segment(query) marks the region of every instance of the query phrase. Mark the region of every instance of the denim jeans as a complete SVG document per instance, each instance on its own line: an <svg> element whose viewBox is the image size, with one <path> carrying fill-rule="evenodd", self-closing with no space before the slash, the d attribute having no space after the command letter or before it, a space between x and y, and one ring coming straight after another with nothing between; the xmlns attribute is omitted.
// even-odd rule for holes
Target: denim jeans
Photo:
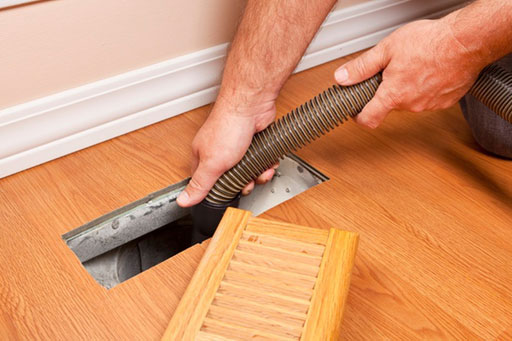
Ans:
<svg viewBox="0 0 512 341"><path fill-rule="evenodd" d="M503 119L477 100L472 96L468 94L460 102L461 108L463 112L464 116L470 127L473 135L477 143L484 149L493 154L507 158L512 159L512 124ZM497 62L501 66L512 73L512 53Z"/></svg>

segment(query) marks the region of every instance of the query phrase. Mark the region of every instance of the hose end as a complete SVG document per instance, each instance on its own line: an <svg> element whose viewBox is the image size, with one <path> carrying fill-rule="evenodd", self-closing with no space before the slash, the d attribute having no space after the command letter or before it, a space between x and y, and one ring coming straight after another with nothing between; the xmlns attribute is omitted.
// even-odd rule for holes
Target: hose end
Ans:
<svg viewBox="0 0 512 341"><path fill-rule="evenodd" d="M234 199L226 203L218 204L214 204L204 200L200 203L192 207L191 210L193 223L192 240L192 245L203 241L213 236L219 223L228 207L238 207L240 199L240 192Z"/></svg>

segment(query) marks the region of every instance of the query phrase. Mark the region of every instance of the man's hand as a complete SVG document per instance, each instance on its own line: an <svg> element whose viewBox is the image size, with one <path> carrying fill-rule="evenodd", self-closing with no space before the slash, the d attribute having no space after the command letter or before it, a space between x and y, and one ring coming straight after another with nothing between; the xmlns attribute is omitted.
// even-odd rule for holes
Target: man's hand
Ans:
<svg viewBox="0 0 512 341"><path fill-rule="evenodd" d="M449 24L443 19L438 20L424 20L411 23L399 29L383 40L376 46L338 69L335 74L335 78L340 85L351 85L362 81L383 70L383 80L374 98L370 101L356 118L356 122L374 129L383 121L390 111L396 109L417 112L428 110L445 109L455 104L470 88L485 65L485 61L476 54L469 50L456 39Z"/></svg>
<svg viewBox="0 0 512 341"><path fill-rule="evenodd" d="M191 206L200 202L222 174L233 166L242 158L250 144L254 133L261 131L275 119L275 100L282 86L296 66L309 43L336 0L302 0L270 1L248 0L244 13L228 55L218 98L212 111L193 141L193 177L185 190L177 199L178 204L183 207ZM263 173L255 182L263 183L273 178L274 168ZM242 192L246 194L252 189L255 183L251 183Z"/></svg>
<svg viewBox="0 0 512 341"><path fill-rule="evenodd" d="M356 118L357 122L372 128L377 127L392 109L396 109L417 112L428 110L444 109L456 103L470 88L483 68L489 64L512 52L512 2L499 0L478 0L438 20L424 20L411 23L399 29L383 40L378 45L357 58L345 64L336 71L335 77L340 85L351 85L362 81L383 70L383 81L374 97Z"/></svg>
<svg viewBox="0 0 512 341"><path fill-rule="evenodd" d="M192 168L192 178L185 190L177 199L179 206L188 207L199 203L207 194L218 178L226 171L240 161L250 144L254 134L262 130L275 120L275 106L272 99L261 104L248 107L236 108L231 104L219 99L215 105L206 121L195 136L192 146L193 153ZM272 179L275 168L271 168L259 176L255 183L262 184ZM253 181L242 190L242 194L247 195L254 187Z"/></svg>

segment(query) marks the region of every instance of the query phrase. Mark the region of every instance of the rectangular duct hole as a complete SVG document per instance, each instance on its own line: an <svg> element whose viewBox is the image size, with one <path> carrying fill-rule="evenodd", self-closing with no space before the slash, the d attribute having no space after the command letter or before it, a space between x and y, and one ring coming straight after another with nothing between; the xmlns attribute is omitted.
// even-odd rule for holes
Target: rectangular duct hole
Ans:
<svg viewBox="0 0 512 341"><path fill-rule="evenodd" d="M141 273L191 246L192 220L189 209L183 209L177 205L176 198L190 180L186 179L180 182L163 189L94 220L63 235L62 238L79 259L84 267L98 283L109 289ZM251 211L254 215L258 215L316 185L328 180L327 177L295 155L288 155L281 162L272 181L264 185L257 186L251 194L241 199L240 208Z"/></svg>

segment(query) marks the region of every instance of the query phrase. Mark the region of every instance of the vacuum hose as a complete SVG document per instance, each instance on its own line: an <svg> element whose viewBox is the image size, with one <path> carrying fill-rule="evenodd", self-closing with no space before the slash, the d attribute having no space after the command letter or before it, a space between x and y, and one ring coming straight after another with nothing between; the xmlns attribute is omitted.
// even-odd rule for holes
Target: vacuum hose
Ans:
<svg viewBox="0 0 512 341"><path fill-rule="evenodd" d="M216 224L212 226L210 220L207 225L201 222L207 218L210 211L223 211L229 206L235 206L238 201L240 191L249 183L287 154L297 150L328 132L359 113L375 94L379 85L383 81L380 73L365 81L351 86L343 86L335 85L331 87L276 121L254 136L251 144L241 161L221 176L203 201L193 209L194 224L206 236L211 236L215 230ZM490 65L482 71L469 93L490 108L504 119L512 123L512 74L497 65Z"/></svg>
<svg viewBox="0 0 512 341"><path fill-rule="evenodd" d="M481 72L477 80L469 91L469 93L505 120L512 124L512 73L495 64L491 64Z"/></svg>

